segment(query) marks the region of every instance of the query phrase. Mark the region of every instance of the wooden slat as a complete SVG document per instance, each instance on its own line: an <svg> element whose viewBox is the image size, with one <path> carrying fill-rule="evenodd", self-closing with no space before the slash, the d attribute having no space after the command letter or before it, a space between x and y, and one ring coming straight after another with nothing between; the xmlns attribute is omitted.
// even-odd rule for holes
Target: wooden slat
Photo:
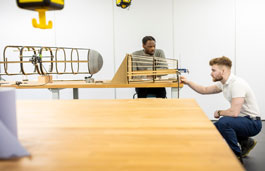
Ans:
<svg viewBox="0 0 265 171"><path fill-rule="evenodd" d="M57 61L53 60L55 61L48 61L42 60L42 63L88 63L88 61L86 60L78 60L80 61L76 60L70 61L72 60ZM8 61L6 62L0 62L0 64L7 64L22 63L32 63L32 61Z"/></svg>
<svg viewBox="0 0 265 171"><path fill-rule="evenodd" d="M40 84L36 81L29 81L19 85L20 86L15 85L15 82L7 82L1 81L0 87L13 87L19 89L33 89L52 88L127 88L146 87L178 87L178 83L172 83L172 81L165 82L161 83L132 83L128 84L124 83L113 83L109 81L108 83L108 81L101 83L87 83L84 81L79 81L63 80L65 81L60 80L56 81L57 80L53 80L53 83L41 84ZM180 87L183 87L183 84L180 84Z"/></svg>
<svg viewBox="0 0 265 171"><path fill-rule="evenodd" d="M162 70L150 70L136 71L128 72L128 74L126 75L131 76L137 76L152 75L159 75L172 74L176 74L177 72L177 70L173 69L163 69L165 70L160 69Z"/></svg>

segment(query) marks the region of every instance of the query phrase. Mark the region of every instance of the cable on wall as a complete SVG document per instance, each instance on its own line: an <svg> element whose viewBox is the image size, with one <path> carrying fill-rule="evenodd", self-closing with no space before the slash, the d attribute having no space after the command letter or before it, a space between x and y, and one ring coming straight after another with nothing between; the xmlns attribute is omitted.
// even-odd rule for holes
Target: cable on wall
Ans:
<svg viewBox="0 0 265 171"><path fill-rule="evenodd" d="M114 9L115 11L115 6L116 4L114 5L115 2L112 2L112 13L113 23L112 21L113 25L113 61L114 65L113 65L114 67L113 68L115 74L116 70L116 59L115 55L116 57L115 49L116 45L115 47L115 14ZM115 87L114 90L114 98L117 99L117 92Z"/></svg>
<svg viewBox="0 0 265 171"><path fill-rule="evenodd" d="M175 4L174 1L176 0L172 0L172 40L173 54L173 58L176 59L175 50L175 24L174 9Z"/></svg>
<svg viewBox="0 0 265 171"><path fill-rule="evenodd" d="M235 17L234 15L235 23L235 36L234 40L235 38L234 43L235 48L234 55L234 64L235 62L234 69L234 73L236 76L236 70L237 72L236 68L237 60L237 0L234 0L234 13Z"/></svg>

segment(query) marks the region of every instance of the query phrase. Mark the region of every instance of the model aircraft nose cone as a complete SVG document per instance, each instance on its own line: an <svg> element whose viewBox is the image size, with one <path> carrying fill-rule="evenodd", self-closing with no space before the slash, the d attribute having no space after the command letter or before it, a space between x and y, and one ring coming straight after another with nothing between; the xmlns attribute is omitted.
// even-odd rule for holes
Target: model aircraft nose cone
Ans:
<svg viewBox="0 0 265 171"><path fill-rule="evenodd" d="M102 68L103 64L103 59L101 55L101 54L94 50L90 50L88 53L88 66L89 72L90 74L94 74L98 72Z"/></svg>

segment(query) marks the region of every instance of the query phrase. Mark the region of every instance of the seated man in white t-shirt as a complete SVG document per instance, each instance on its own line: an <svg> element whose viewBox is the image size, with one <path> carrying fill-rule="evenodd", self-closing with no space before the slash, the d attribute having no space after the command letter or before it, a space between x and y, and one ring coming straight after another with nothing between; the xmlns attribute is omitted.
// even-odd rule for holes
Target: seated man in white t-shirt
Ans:
<svg viewBox="0 0 265 171"><path fill-rule="evenodd" d="M225 98L229 101L231 105L229 109L223 110L219 110L215 111L214 116L216 118L220 118L215 124L216 127L238 158L242 162L242 157L245 157L249 152L255 145L256 141L249 137L257 135L260 132L262 127L262 123L260 119L260 114L257 102L254 94L252 90L248 84L242 79L236 76L231 73L232 62L229 58L222 56L224 57L216 58L212 59L209 63L212 70L211 75L214 82L217 82L217 84L207 87L201 86L193 82L188 80L184 77L181 77L181 81L186 84L190 87L197 92L201 94L213 94L223 92ZM238 145L238 141L241 144L241 150Z"/></svg>

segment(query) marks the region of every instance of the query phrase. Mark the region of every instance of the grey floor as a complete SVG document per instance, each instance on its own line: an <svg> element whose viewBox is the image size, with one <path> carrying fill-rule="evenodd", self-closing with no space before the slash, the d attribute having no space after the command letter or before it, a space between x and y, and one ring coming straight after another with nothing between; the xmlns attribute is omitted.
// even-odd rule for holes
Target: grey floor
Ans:
<svg viewBox="0 0 265 171"><path fill-rule="evenodd" d="M262 122L263 126L262 130L257 136L253 137L253 138L257 140L257 144L253 150L251 151L250 151L249 155L245 158L243 158L244 166L247 171L265 171L265 121Z"/></svg>

